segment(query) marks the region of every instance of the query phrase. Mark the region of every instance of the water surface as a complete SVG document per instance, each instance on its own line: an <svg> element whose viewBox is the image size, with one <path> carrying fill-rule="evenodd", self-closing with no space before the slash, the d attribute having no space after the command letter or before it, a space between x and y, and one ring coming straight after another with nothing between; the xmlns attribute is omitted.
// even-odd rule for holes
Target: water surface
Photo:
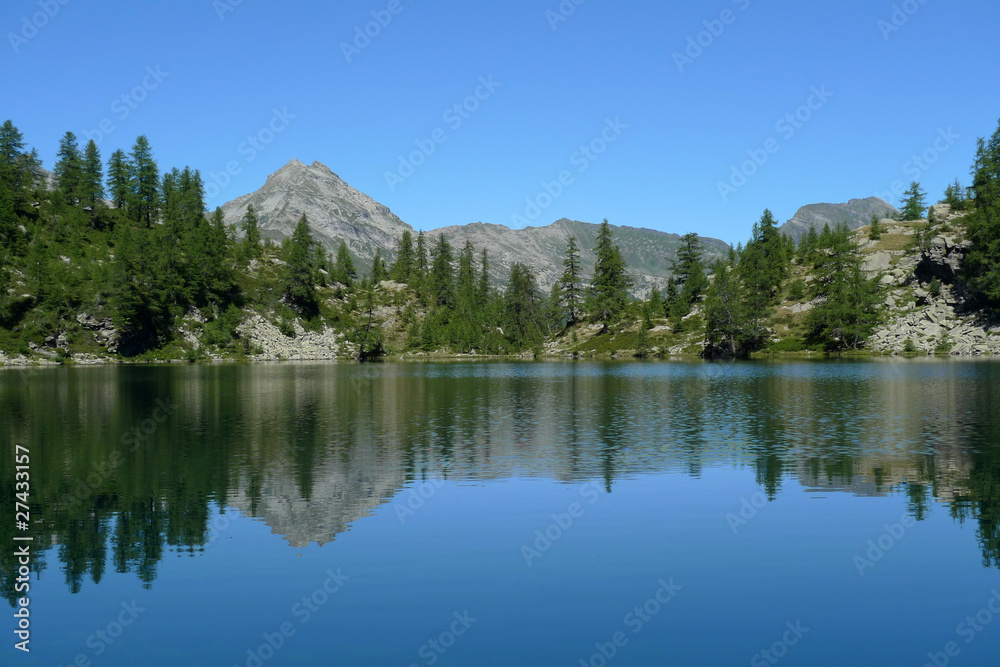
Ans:
<svg viewBox="0 0 1000 667"><path fill-rule="evenodd" d="M605 665L921 665L946 656L950 665L993 665L1000 649L1000 599L1000 363L917 361L713 364L687 363L519 363L254 365L21 369L0 371L0 439L10 444L0 463L1 542L14 544L14 445L31 451L31 529L36 552L31 579L32 653L16 652L8 630L4 664L49 665ZM0 584L9 602L18 599L14 550L3 548Z"/></svg>

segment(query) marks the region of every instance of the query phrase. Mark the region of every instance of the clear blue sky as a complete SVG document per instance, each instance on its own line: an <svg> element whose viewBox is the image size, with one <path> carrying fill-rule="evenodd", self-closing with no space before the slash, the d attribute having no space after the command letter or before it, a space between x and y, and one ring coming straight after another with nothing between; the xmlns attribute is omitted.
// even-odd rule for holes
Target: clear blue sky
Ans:
<svg viewBox="0 0 1000 667"><path fill-rule="evenodd" d="M0 15L1 117L12 119L51 169L61 134L114 127L99 143L105 160L115 148L130 148L138 134L148 135L161 168L190 165L216 186L225 184L227 163L235 167L226 187L209 187L211 207L256 189L287 160L320 161L419 229L474 222L546 224L562 217L703 234L734 242L744 240L766 206L783 222L801 205L870 196L917 178L936 200L955 176L967 184L977 137L992 134L1000 116L996 66L1000 59L1000 4L993 0L854 0L790 3L738 0L688 2L583 0L567 18L558 14L561 0L481 1L361 0L350 2L235 0L180 0L138 3L124 0L5 0ZM748 150L768 160L724 198L719 188L748 157ZM419 141L436 147L402 182L387 179ZM345 55L343 47L374 18L392 17L363 48ZM525 208L566 170L558 197L541 196L539 212ZM698 38L706 46L688 62L675 61ZM478 92L484 101L470 100L466 118L447 111ZM615 140L590 157L576 151L585 145L602 148L602 133ZM832 92L830 99L812 98L813 110L801 109L815 89ZM927 150L933 164L907 164ZM797 110L806 121L777 123ZM501 84L492 91L479 83L481 77ZM259 150L245 141L257 135Z"/></svg>

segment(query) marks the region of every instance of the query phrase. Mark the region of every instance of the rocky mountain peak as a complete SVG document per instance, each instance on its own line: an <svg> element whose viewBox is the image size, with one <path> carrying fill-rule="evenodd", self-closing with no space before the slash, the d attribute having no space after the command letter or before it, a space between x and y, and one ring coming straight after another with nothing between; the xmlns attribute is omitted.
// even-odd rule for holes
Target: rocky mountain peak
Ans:
<svg viewBox="0 0 1000 667"><path fill-rule="evenodd" d="M350 186L327 166L316 160L309 166L297 159L293 159L268 177L264 185L256 191L227 203L222 208L226 223L237 226L251 204L259 216L262 236L278 241L291 235L299 219L305 215L317 240L333 253L343 240L363 267L370 263L376 249L394 248L403 231L412 229L383 205Z"/></svg>
<svg viewBox="0 0 1000 667"><path fill-rule="evenodd" d="M894 217L898 213L897 209L878 197L871 197L863 199L851 199L847 203L835 204L814 204L801 207L795 215L780 227L780 231L798 241L813 227L820 232L825 224L833 228L842 223L846 222L853 231L870 223L872 216L876 215L881 219Z"/></svg>

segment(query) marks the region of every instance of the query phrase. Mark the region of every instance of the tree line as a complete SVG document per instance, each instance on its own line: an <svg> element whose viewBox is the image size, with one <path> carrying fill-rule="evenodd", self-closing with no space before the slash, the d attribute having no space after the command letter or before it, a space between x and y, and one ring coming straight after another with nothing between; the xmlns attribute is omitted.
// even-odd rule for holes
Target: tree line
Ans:
<svg viewBox="0 0 1000 667"><path fill-rule="evenodd" d="M603 334L615 334L639 323L639 356L646 354L653 320L664 319L674 333L705 326L705 357L744 357L769 345L775 307L785 298L813 300L806 326L808 344L831 350L859 350L883 318L884 294L878 280L865 275L861 250L846 225L809 230L797 244L780 233L772 212L765 210L747 242L730 249L729 256L707 267L698 235L683 235L664 292L654 289L646 301L631 298L632 282L608 221L601 223L595 246L596 264L586 277L577 239L567 238L562 273L546 295L528 266L514 262L501 286L490 284L491 257L468 242L456 250L445 237L404 232L390 263L377 252L368 275L360 276L346 243L332 256L315 240L303 216L292 235L278 244L262 238L258 214L250 207L236 229L226 225L220 208L206 214L204 181L191 167L161 171L146 136L138 136L130 152L115 150L105 164L94 140L81 147L72 131L61 138L51 183L46 182L37 151L28 149L19 130L8 120L0 128L0 349L16 352L70 327L79 312L109 312L119 334L119 352L127 356L162 347L176 338L182 320L194 307L207 314L205 342L239 352L252 351L236 330L248 307L276 314L287 333L296 317L311 326L332 325L348 331L365 359L387 353L383 328L378 323L379 285L388 279L407 286L414 298L405 305L402 318L407 331L402 349L507 354L540 349L547 338L565 333L584 321L599 323ZM971 188L950 183L942 201L968 213L967 232L974 244L966 263L966 279L987 306L1000 303L1000 127L991 138L978 141ZM914 182L902 200L901 220L923 219L927 194ZM881 222L875 217L868 232L872 240L881 237ZM809 281L792 277L794 266L805 267ZM25 289L12 289L17 278ZM328 287L337 300L326 299Z"/></svg>

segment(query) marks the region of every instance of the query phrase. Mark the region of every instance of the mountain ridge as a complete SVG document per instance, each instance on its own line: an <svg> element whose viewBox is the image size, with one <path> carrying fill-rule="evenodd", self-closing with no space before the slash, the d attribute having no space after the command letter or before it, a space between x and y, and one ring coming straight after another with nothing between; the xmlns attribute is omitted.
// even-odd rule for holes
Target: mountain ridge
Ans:
<svg viewBox="0 0 1000 667"><path fill-rule="evenodd" d="M293 158L280 169L269 175L263 186L256 191L238 197L222 206L225 222L235 227L240 236L239 223L252 203L259 218L262 236L278 242L291 235L299 219L304 213L316 239L332 254L342 241L346 243L360 269L367 272L377 250L388 260L394 258L399 240L405 230L417 235L417 231L397 216L386 206L352 187L325 164L315 160L310 166ZM568 236L575 236L581 248L581 261L585 269L592 267L596 257L592 253L599 224L562 218L549 224L515 229L503 224L482 221L433 229L424 232L430 239L444 233L457 252L469 241L479 250L486 248L490 256L492 281L503 285L513 262L521 262L533 271L541 288L548 290L559 276ZM612 225L616 242L636 283L632 293L643 298L655 287L664 288L672 271L671 263L680 244L680 235L638 226ZM721 240L701 236L706 264L726 254L730 247Z"/></svg>

